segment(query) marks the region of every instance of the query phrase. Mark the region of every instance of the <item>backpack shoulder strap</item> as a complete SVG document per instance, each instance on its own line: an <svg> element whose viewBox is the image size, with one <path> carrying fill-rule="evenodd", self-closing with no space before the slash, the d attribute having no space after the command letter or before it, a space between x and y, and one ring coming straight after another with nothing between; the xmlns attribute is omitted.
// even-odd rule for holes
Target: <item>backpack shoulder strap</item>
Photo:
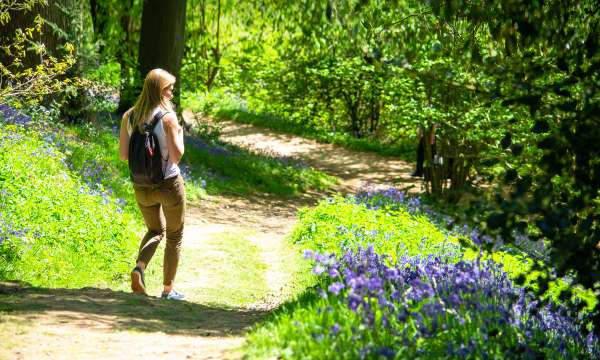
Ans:
<svg viewBox="0 0 600 360"><path fill-rule="evenodd" d="M151 127L153 131L154 129L158 123L168 112L159 109L159 110L155 115L152 122L151 121L150 127Z"/></svg>

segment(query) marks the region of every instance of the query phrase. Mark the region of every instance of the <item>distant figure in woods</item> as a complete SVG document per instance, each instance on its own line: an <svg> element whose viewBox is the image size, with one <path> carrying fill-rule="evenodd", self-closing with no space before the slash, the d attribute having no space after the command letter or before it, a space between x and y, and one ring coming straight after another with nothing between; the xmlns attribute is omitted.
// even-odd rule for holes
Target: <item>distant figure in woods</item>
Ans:
<svg viewBox="0 0 600 360"><path fill-rule="evenodd" d="M417 148L417 158L415 171L410 176L417 177L423 177L425 173L424 165L425 155L425 142L427 138L432 148L432 154L436 154L435 147L435 131L436 125L431 126L431 127L426 135L422 125L418 125L417 134L419 141Z"/></svg>
<svg viewBox="0 0 600 360"><path fill-rule="evenodd" d="M148 230L142 239L135 268L131 271L131 287L134 293L146 294L144 272L166 232L166 244L163 267L163 282L164 288L161 298L183 301L184 295L174 290L173 285L178 266L184 226L184 217L186 202L184 183L178 164L184 152L183 131L179 124L171 102L175 77L163 69L154 69L147 74L142 91L133 107L123 114L120 131L120 159L128 160L137 203ZM162 220L160 213L162 208L166 225Z"/></svg>

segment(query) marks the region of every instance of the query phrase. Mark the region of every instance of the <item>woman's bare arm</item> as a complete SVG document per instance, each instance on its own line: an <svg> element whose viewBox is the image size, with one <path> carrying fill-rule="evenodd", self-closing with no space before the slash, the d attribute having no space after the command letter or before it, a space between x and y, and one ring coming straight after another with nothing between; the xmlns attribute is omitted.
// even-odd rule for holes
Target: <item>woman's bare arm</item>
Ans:
<svg viewBox="0 0 600 360"><path fill-rule="evenodd" d="M126 161L128 160L129 140L130 140L128 130L128 123L131 110L128 110L123 116L120 129L119 144L119 156L121 160Z"/></svg>
<svg viewBox="0 0 600 360"><path fill-rule="evenodd" d="M171 112L164 116L163 121L164 128L166 134L167 146L169 153L169 157L172 163L178 164L180 160L184 153L183 130L179 124L176 115Z"/></svg>

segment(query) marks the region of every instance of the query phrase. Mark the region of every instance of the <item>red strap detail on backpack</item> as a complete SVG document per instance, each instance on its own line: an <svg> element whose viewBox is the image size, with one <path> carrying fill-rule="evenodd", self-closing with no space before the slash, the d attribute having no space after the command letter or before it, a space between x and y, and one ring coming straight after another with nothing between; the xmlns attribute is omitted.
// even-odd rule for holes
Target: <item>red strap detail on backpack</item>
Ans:
<svg viewBox="0 0 600 360"><path fill-rule="evenodd" d="M153 139L147 134L146 136L145 147L150 157L153 157L154 155L154 147L155 145Z"/></svg>

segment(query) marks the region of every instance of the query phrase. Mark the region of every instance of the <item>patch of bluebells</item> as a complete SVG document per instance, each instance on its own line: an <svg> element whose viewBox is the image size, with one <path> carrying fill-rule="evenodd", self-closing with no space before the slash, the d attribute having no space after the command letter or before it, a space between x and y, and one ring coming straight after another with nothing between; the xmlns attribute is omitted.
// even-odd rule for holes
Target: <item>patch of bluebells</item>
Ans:
<svg viewBox="0 0 600 360"><path fill-rule="evenodd" d="M64 153L68 150L68 147L65 140L65 134L63 129L57 130L55 131L50 131L44 134L43 139L48 146L53 147L59 150Z"/></svg>
<svg viewBox="0 0 600 360"><path fill-rule="evenodd" d="M17 228L0 213L0 246L6 241L10 239L24 239L29 229L23 229Z"/></svg>
<svg viewBox="0 0 600 360"><path fill-rule="evenodd" d="M191 183L196 187L200 187L203 189L207 188L206 187L206 180L201 178L195 177L193 175L190 167L188 164L184 164L180 166L181 174L186 183Z"/></svg>
<svg viewBox="0 0 600 360"><path fill-rule="evenodd" d="M205 151L212 155L222 156L226 157L239 155L239 153L234 152L227 148L227 147L215 144L212 144L209 142L197 137L186 136L185 139L186 144L189 144L195 148L199 150Z"/></svg>
<svg viewBox="0 0 600 360"><path fill-rule="evenodd" d="M84 161L84 162L79 170L75 169L72 163L68 163L68 166L71 170L79 172L84 182L86 183L87 187L80 187L79 192L101 197L104 203L108 204L114 201L117 206L117 212L122 213L123 209L128 203L122 198L113 199L113 189L103 183L107 169L105 166L92 159Z"/></svg>
<svg viewBox="0 0 600 360"><path fill-rule="evenodd" d="M465 224L461 225L455 223L453 219L449 216L440 214L429 206L423 203L419 197L413 195L409 195L403 190L393 187L375 189L369 186L366 186L355 195L348 197L357 204L363 204L368 208L373 210L386 209L395 210L404 209L413 215L420 214L426 215L430 220L441 228L450 229L452 233L464 236L469 239L475 246L482 247L492 243L495 250L510 250L500 236L493 238L488 235L481 234L480 230ZM515 238L515 245L532 257L538 259L543 260L547 258L548 251L544 243L540 241L536 242L531 242L525 234L517 234Z"/></svg>
<svg viewBox="0 0 600 360"><path fill-rule="evenodd" d="M103 174L106 170L105 166L93 160L86 160L80 169L76 169L73 163L69 162L64 154L70 150L66 142L66 136L64 129L54 128L46 128L41 138L45 142L43 146L33 151L30 155L34 157L40 156L49 157L58 157L65 168L80 174L87 187L80 187L79 192L101 197L106 205L112 201L113 190L109 187L102 184ZM22 134L9 132L3 135L1 141L18 141L24 138ZM117 206L117 210L120 214L126 203L124 199L119 198L115 200ZM0 109L4 106L0 104ZM7 146L5 142L2 146Z"/></svg>
<svg viewBox="0 0 600 360"><path fill-rule="evenodd" d="M356 204L362 204L370 209L377 210L387 208L393 210L406 209L410 214L425 213L435 217L436 214L430 209L422 203L419 197L407 195L405 191L394 187L390 187L382 189L377 189L367 186L361 190L355 195L349 198L353 199Z"/></svg>
<svg viewBox="0 0 600 360"><path fill-rule="evenodd" d="M321 277L326 286L319 291L322 297L336 298L360 317L364 330L355 330L355 337L363 335L375 338L380 335L393 343L377 344L371 343L360 352L364 359L379 356L392 359L407 348L423 357L437 356L491 358L499 355L510 358L596 358L600 357L600 343L593 334L580 327L564 306L550 303L544 306L521 288L515 286L499 264L489 261L464 261L452 262L440 257L400 257L396 264L390 264L389 257L375 253L373 246L345 249L342 258L308 251L304 256L315 261L313 272Z"/></svg>
<svg viewBox="0 0 600 360"><path fill-rule="evenodd" d="M75 167L75 165L63 156L60 159L64 166L75 173L79 173L82 179L88 187L80 187L79 192L101 197L106 205L114 200L112 198L113 190L108 186L103 183L104 175L107 170L106 166L93 159L85 160L80 168ZM64 129L59 131L46 134L43 138L46 144L50 149L55 148L64 153L69 150L65 140ZM122 207L126 204L125 200L120 198L116 200L117 212L122 212Z"/></svg>
<svg viewBox="0 0 600 360"><path fill-rule="evenodd" d="M117 206L117 212L122 213L123 209L128 203L122 198L113 199L113 189L102 182L108 170L107 166L92 159L85 160L80 168L78 168L63 156L60 159L65 167L74 172L80 174L82 179L86 184L88 188L80 187L79 192L101 197L106 205L107 204L114 201ZM44 135L43 139L49 147L58 149L62 153L70 151L66 142L67 141L63 128L54 132L50 132Z"/></svg>
<svg viewBox="0 0 600 360"><path fill-rule="evenodd" d="M32 119L31 117L23 113L12 107L5 104L0 104L0 120L7 124L22 125L27 125L31 123Z"/></svg>
<svg viewBox="0 0 600 360"><path fill-rule="evenodd" d="M102 183L103 173L106 170L104 166L92 159L89 159L84 161L80 172L83 179L90 188L98 188L102 187Z"/></svg>

